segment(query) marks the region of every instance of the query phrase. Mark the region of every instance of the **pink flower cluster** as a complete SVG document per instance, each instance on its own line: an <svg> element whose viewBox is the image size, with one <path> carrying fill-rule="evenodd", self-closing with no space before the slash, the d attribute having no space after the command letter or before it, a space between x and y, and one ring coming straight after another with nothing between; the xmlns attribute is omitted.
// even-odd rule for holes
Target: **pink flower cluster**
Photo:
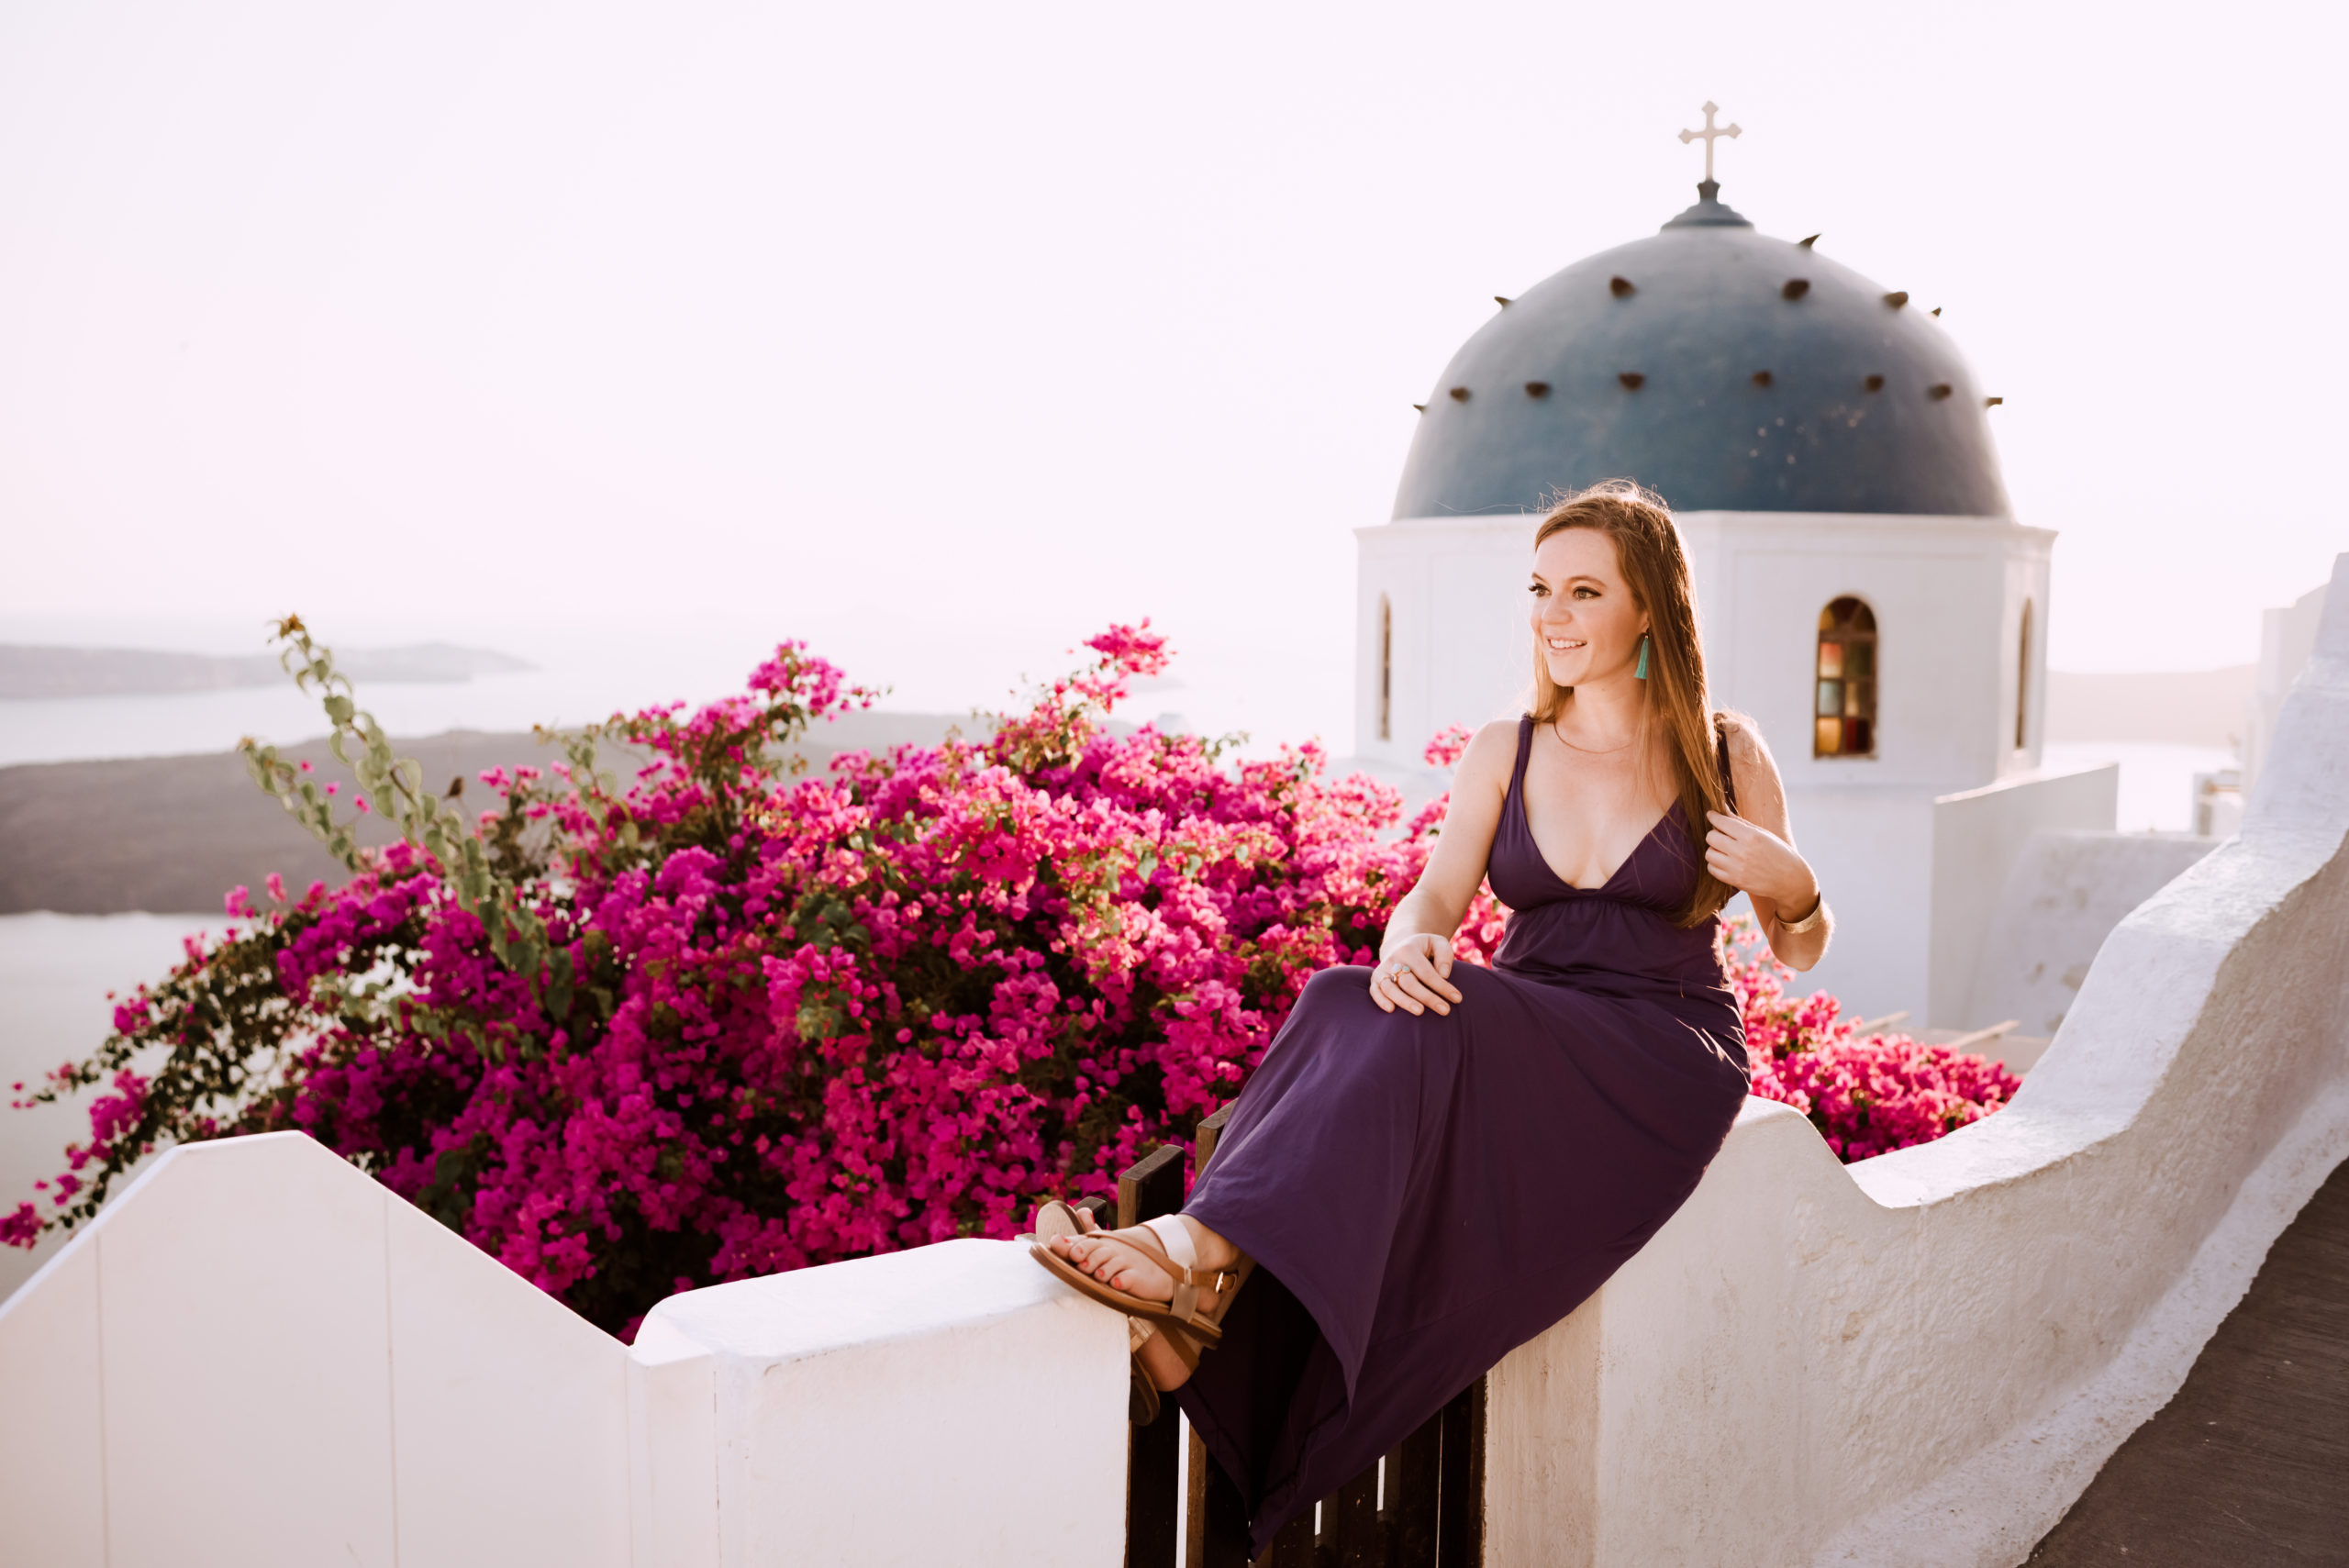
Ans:
<svg viewBox="0 0 2349 1568"><path fill-rule="evenodd" d="M751 673L749 692L694 712L653 708L598 729L651 754L654 764L625 789L575 764L483 775L503 800L479 830L570 964L562 986L507 969L429 855L395 844L343 888L228 895L235 929L117 1009L116 1034L92 1061L59 1070L42 1097L112 1080L81 1146L46 1220L28 1203L0 1223L0 1240L19 1243L95 1211L107 1178L163 1141L300 1127L592 1318L621 1331L674 1290L964 1235L1011 1235L1042 1196L1110 1192L1117 1172L1236 1094L1315 971L1372 959L1395 901L1416 882L1446 803L1439 798L1404 824L1396 793L1362 776L1329 781L1318 745L1232 762L1202 739L1104 724L1130 680L1165 668L1164 641L1143 622L1093 639L1091 665L1049 686L983 740L836 757L827 777L801 777L777 744L866 695L795 643ZM1769 967L1746 956L1734 972L1767 1063L1756 1089L1804 1106L1847 1158L1945 1130L1992 1103L1914 1052L1852 1044L1837 1032L1831 999L1788 1003ZM1489 962L1508 913L1482 890L1454 945L1465 961ZM151 1079L123 1064L156 1043L172 1049ZM1430 763L1449 766L1467 739L1456 730L1430 745Z"/></svg>
<svg viewBox="0 0 2349 1568"><path fill-rule="evenodd" d="M1837 998L1824 992L1793 998L1784 989L1792 973L1771 956L1750 918L1722 928L1723 965L1742 1009L1753 1095L1787 1103L1808 1115L1837 1156L1847 1163L1939 1138L2008 1104L2021 1085L2019 1078L1998 1062L1898 1034L1860 1034L1854 1021L1842 1018Z"/></svg>
<svg viewBox="0 0 2349 1568"><path fill-rule="evenodd" d="M282 1126L306 1129L591 1318L620 1328L673 1289L963 1235L1010 1235L1043 1195L1112 1191L1117 1172L1236 1093L1313 972L1372 957L1394 900L1417 879L1436 813L1399 834L1396 793L1363 777L1328 782L1318 746L1232 763L1204 740L1103 724L1128 680L1165 667L1163 639L1144 624L1092 639L1093 661L981 740L836 758L828 777L796 777L768 740L855 700L831 666L788 645L751 676L751 692L690 714L652 709L610 728L656 763L624 791L564 766L485 777L506 802L482 819L484 840L521 842L504 824L554 835L529 906L569 952L574 982L561 1017L545 988L504 968L423 851L396 845L347 886L258 912L239 889L230 906L253 925L123 1006L117 1042L169 1041L183 1082L148 1096L149 1116L96 1126L77 1163L180 1138ZM199 1105L209 1057L246 1057L275 1040L294 1055L282 1078ZM398 984L360 1004L352 982L387 968Z"/></svg>

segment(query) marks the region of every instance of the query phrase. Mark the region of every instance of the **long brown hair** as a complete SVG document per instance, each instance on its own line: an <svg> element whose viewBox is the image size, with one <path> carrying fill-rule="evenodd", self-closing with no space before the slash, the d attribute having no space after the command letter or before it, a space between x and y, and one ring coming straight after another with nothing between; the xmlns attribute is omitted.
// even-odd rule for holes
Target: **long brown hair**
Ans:
<svg viewBox="0 0 2349 1568"><path fill-rule="evenodd" d="M1698 880L1689 904L1675 917L1679 926L1695 927L1715 915L1736 891L1711 874L1703 859L1709 811L1729 809L1718 767L1715 721L1711 713L1689 566L1666 503L1630 480L1609 480L1566 496L1553 506L1538 527L1533 548L1566 528L1591 528L1609 536L1631 592L1651 621L1646 694L1637 738L1640 756L1649 756L1650 724L1664 725L1679 798L1695 856ZM1533 640L1532 717L1549 724L1563 711L1572 692L1552 681L1538 637Z"/></svg>

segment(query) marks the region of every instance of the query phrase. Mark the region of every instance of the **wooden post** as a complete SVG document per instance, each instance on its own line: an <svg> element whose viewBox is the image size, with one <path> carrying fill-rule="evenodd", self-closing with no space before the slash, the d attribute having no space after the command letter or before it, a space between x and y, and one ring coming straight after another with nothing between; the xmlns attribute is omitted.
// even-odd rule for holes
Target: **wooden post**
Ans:
<svg viewBox="0 0 2349 1568"><path fill-rule="evenodd" d="M1200 1121L1196 1133L1194 1165L1197 1176L1204 1174L1219 1142L1220 1134L1228 1123L1233 1108L1233 1103L1228 1103Z"/></svg>
<svg viewBox="0 0 2349 1568"><path fill-rule="evenodd" d="M1375 1462L1321 1505L1323 1531L1335 1568L1384 1568L1385 1560L1378 1517L1379 1468Z"/></svg>
<svg viewBox="0 0 2349 1568"><path fill-rule="evenodd" d="M1178 1145L1166 1144L1143 1158L1119 1175L1117 1228L1130 1228L1145 1220L1178 1211L1185 1196L1183 1151Z"/></svg>
<svg viewBox="0 0 2349 1568"><path fill-rule="evenodd" d="M1207 1452L1195 1433L1192 1439L1192 1462L1186 1546L1188 1568L1249 1568L1245 1504L1237 1487Z"/></svg>
<svg viewBox="0 0 2349 1568"><path fill-rule="evenodd" d="M1435 1568L1441 1472L1442 1412L1408 1436L1386 1458L1386 1504L1381 1512L1388 1529L1391 1568Z"/></svg>
<svg viewBox="0 0 2349 1568"><path fill-rule="evenodd" d="M1236 1486L1209 1455L1200 1437L1193 1431L1188 1443L1188 1496L1186 1499L1186 1562L1190 1568L1245 1568L1248 1562L1244 1503ZM1201 1120L1197 1129L1194 1148L1194 1172L1203 1174L1209 1166L1232 1108L1229 1103ZM1299 1562L1309 1565L1311 1560L1310 1526L1308 1519L1306 1555Z"/></svg>
<svg viewBox="0 0 2349 1568"><path fill-rule="evenodd" d="M1442 1428L1441 1480L1436 1559L1439 1568L1480 1568L1484 1553L1484 1461L1486 1380L1482 1377L1446 1406L1439 1418Z"/></svg>
<svg viewBox="0 0 2349 1568"><path fill-rule="evenodd" d="M1261 1568L1317 1568L1316 1541L1313 1513L1309 1510L1281 1529L1259 1562Z"/></svg>
<svg viewBox="0 0 2349 1568"><path fill-rule="evenodd" d="M1130 1426L1126 1568L1174 1568L1179 1519L1179 1422L1171 1398L1163 1402L1157 1419L1147 1426ZM1182 1149L1165 1144L1119 1174L1117 1228L1126 1228L1179 1209L1184 1196Z"/></svg>

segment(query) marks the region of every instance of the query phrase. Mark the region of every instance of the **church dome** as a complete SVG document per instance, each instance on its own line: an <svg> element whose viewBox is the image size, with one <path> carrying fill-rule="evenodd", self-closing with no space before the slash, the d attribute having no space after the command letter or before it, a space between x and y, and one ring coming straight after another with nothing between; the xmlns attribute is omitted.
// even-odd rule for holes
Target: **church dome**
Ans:
<svg viewBox="0 0 2349 1568"><path fill-rule="evenodd" d="M1425 407L1397 492L1397 518L1537 510L1553 494L1619 476L1638 480L1679 510L1807 511L2007 516L2009 508L1982 395L1951 339L1929 311L1807 247L1761 235L1706 183L1699 201L1649 237L1577 261L1508 303L1458 350Z"/></svg>

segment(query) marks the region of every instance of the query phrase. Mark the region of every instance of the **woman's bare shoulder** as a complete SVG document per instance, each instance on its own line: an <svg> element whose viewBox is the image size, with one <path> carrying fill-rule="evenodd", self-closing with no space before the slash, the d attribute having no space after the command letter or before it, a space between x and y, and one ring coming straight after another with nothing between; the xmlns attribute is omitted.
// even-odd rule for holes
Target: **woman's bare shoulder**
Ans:
<svg viewBox="0 0 2349 1568"><path fill-rule="evenodd" d="M1514 767L1520 721L1516 719L1496 719L1478 728L1456 767L1455 788L1474 781L1504 788Z"/></svg>
<svg viewBox="0 0 2349 1568"><path fill-rule="evenodd" d="M1728 739L1732 762L1744 763L1771 762L1775 772L1775 765L1758 723L1750 716L1735 710L1723 709L1720 714L1720 721Z"/></svg>
<svg viewBox="0 0 2349 1568"><path fill-rule="evenodd" d="M1769 825L1783 825L1786 818L1785 795L1782 779L1758 724L1750 716L1725 709L1720 716L1728 744L1732 776L1742 817Z"/></svg>

